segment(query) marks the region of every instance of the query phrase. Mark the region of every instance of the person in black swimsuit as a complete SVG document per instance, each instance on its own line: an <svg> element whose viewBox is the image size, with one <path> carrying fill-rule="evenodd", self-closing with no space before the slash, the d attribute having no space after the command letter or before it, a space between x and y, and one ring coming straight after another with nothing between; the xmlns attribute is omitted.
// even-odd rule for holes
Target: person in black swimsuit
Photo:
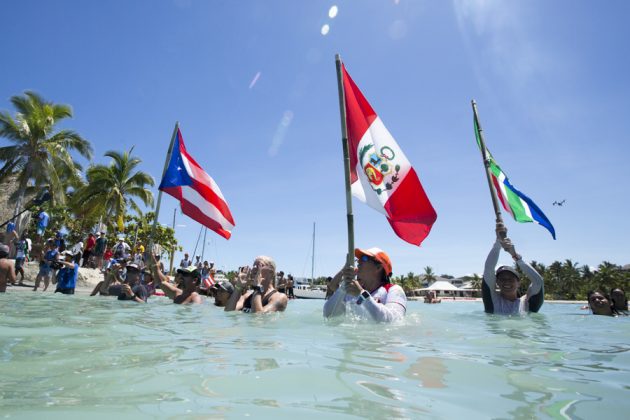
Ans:
<svg viewBox="0 0 630 420"><path fill-rule="evenodd" d="M178 268L177 273L176 282L177 286L169 283L167 278L160 270L156 258L152 253L147 251L144 258L149 262L149 266L154 280L155 288L160 287L166 296L173 300L174 304L199 304L203 303L201 297L197 292L201 277L200 272L195 265L190 265L185 268Z"/></svg>
<svg viewBox="0 0 630 420"><path fill-rule="evenodd" d="M274 283L276 274L276 264L272 258L264 256L260 256L255 259L251 270L247 268L242 270L235 282L234 289L225 307L225 311L241 311L247 313L267 313L271 312L284 311L287 305L288 299L286 295L282 293L278 293L274 287ZM245 293L242 292L249 288Z"/></svg>

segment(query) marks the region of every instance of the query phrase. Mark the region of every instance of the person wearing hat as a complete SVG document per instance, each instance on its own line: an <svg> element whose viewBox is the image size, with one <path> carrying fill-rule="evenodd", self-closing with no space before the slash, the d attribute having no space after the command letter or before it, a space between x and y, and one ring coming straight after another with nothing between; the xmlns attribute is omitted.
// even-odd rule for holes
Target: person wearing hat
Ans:
<svg viewBox="0 0 630 420"><path fill-rule="evenodd" d="M245 313L259 313L282 312L287 308L288 298L284 293L278 293L274 286L276 274L276 263L271 257L265 256L258 256L254 261L251 270L247 267L242 269L234 285L234 290L225 306L225 311L241 311Z"/></svg>
<svg viewBox="0 0 630 420"><path fill-rule="evenodd" d="M54 263L58 260L59 256L59 252L55 243L55 240L51 238L47 242L46 249L44 254L40 261L40 266L38 274L36 277L35 283L33 291L37 291L37 290L42 279L44 280L44 287L43 291L46 291L51 279L55 273L53 267Z"/></svg>
<svg viewBox="0 0 630 420"><path fill-rule="evenodd" d="M515 248L507 236L507 230L502 223L497 223L496 228L497 239L486 260L482 285L482 297L485 313L509 315L531 312L538 312L544 301L544 280L532 266L525 262L519 254L515 252ZM501 248L510 254L518 267L530 280L530 285L525 295L519 297L520 276L517 270L510 266L501 266L495 271Z"/></svg>
<svg viewBox="0 0 630 420"><path fill-rule="evenodd" d="M55 293L70 294L74 294L79 270L79 264L76 262L75 255L72 251L66 250L61 253L61 254L64 259L58 261L62 268L60 268L57 274L57 284Z"/></svg>
<svg viewBox="0 0 630 420"><path fill-rule="evenodd" d="M126 264L126 277L121 289L120 295L118 296L118 300L131 300L140 303L146 303L148 296L147 288L140 283L141 275L141 270L135 263Z"/></svg>
<svg viewBox="0 0 630 420"><path fill-rule="evenodd" d="M228 281L220 281L211 287L214 297L214 301L215 306L220 307L224 307L235 289L233 285Z"/></svg>
<svg viewBox="0 0 630 420"><path fill-rule="evenodd" d="M404 318L406 311L407 299L403 289L399 285L391 284L392 266L390 258L385 252L378 248L358 249L354 250L358 266L356 270L352 266L343 268L329 283L328 287L334 292L324 304L323 313L326 318L342 315L348 312L380 322L391 322Z"/></svg>
<svg viewBox="0 0 630 420"><path fill-rule="evenodd" d="M4 293L6 291L7 283L15 284L16 276L14 269L14 264L12 260L8 258L10 250L9 246L5 244L0 244L0 293Z"/></svg>
<svg viewBox="0 0 630 420"><path fill-rule="evenodd" d="M201 296L197 292L197 287L199 286L201 275L195 266L181 267L177 270L177 274L175 283L179 285L179 287L168 282L168 278L159 269L159 265L153 253L147 252L144 257L149 261L149 266L156 288L160 287L166 296L170 298L176 304L202 304Z"/></svg>

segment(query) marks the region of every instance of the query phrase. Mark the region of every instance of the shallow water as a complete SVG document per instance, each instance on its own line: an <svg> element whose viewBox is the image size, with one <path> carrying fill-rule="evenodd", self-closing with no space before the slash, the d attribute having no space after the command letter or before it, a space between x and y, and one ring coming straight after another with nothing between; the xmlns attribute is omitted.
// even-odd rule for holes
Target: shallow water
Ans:
<svg viewBox="0 0 630 420"><path fill-rule="evenodd" d="M541 313L519 319L484 315L481 302L445 302L436 306L410 301L407 319L400 325L380 325L350 320L324 322L321 313L322 301L291 301L287 313L262 316L226 313L210 304L194 307L173 306L164 298L151 298L147 306L100 297L17 293L0 295L0 414L8 418L57 418L70 419L168 417L220 418L228 417L321 418L365 417L372 418L598 418L630 410L630 318L612 318L587 315L575 304L544 304Z"/></svg>

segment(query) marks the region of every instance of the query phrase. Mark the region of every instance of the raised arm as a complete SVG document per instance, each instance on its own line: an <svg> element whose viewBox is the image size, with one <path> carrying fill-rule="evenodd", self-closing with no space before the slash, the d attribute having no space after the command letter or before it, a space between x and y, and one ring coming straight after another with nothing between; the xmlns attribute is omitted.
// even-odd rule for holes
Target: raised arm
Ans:
<svg viewBox="0 0 630 420"><path fill-rule="evenodd" d="M490 290L495 290L496 284L496 278L495 271L498 260L501 248L501 244L498 239L494 244L489 253L486 260L485 264L483 277L483 281Z"/></svg>
<svg viewBox="0 0 630 420"><path fill-rule="evenodd" d="M249 267L245 267L238 275L234 283L234 290L230 296L224 308L224 311L240 311L243 307L244 299L243 290L247 290L246 289L249 283Z"/></svg>
<svg viewBox="0 0 630 420"><path fill-rule="evenodd" d="M145 252L145 259L148 263L153 279L156 290L159 286L164 292L165 296L173 300L173 299L183 292L180 289L172 285L168 281L168 277L162 273L156 260L152 252L147 249Z"/></svg>
<svg viewBox="0 0 630 420"><path fill-rule="evenodd" d="M544 301L544 281L542 277L532 266L521 259L518 259L517 263L519 267L530 280L530 285L527 292L528 308L530 312L538 312Z"/></svg>

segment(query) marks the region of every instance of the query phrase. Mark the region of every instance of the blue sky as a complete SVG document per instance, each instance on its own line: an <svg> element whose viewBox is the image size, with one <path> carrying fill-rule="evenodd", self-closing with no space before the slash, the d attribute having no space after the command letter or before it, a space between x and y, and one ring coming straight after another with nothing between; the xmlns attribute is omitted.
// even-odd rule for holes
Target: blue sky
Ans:
<svg viewBox="0 0 630 420"><path fill-rule="evenodd" d="M630 34L626 21L630 8L627 2L547 1L237 1L25 1L5 3L0 31L4 46L0 85L0 109L12 110L9 98L30 88L52 101L73 105L75 115L63 126L77 130L94 144L95 162L102 163L105 150L132 148L143 160L142 167L159 181L173 125L178 120L189 152L219 184L229 204L237 225L229 242L209 232L206 257L227 270L251 262L259 253L274 256L280 268L297 276L309 275L312 223L317 222L315 275L331 275L344 263L346 246L345 204L334 54L340 52L347 69L413 164L439 216L432 232L419 249L398 239L382 215L354 200L356 246L380 246L392 256L395 275L422 271L425 266L457 276L480 271L494 239L494 216L478 149L474 141L470 100L476 98L488 146L515 186L535 200L556 227L556 242L543 227L507 221L510 237L526 259L548 263L569 258L582 264L596 265L604 260L627 265L630 199L627 193L630 120L630 61L626 47ZM177 238L192 253L200 226L178 212ZM170 225L176 201L165 195L159 220ZM337 17L328 17L332 5L339 7ZM567 199L563 207L552 206L553 201Z"/></svg>

